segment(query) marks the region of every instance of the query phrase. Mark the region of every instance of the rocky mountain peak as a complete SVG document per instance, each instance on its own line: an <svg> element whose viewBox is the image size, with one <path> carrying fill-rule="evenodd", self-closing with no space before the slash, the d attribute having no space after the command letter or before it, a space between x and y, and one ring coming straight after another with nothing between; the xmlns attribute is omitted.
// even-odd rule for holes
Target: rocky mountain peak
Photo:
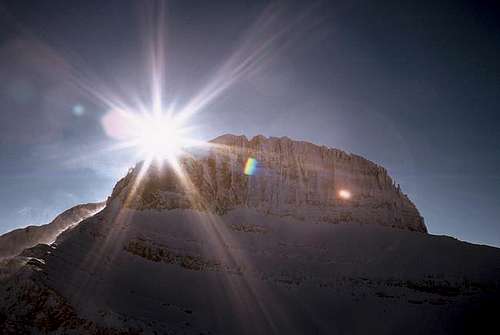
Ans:
<svg viewBox="0 0 500 335"><path fill-rule="evenodd" d="M278 138L259 135L249 140L244 136L226 134L212 140L210 148L202 153L196 153L179 158L182 176L168 164L153 164L142 172L143 163L139 163L116 185L110 200L119 199L126 207L136 209L159 209L192 208L211 211L222 214L239 207L252 208L267 214L292 217L317 223L345 223L376 224L414 231L427 232L423 219L414 205L393 181L384 168L362 157L339 150L302 141L295 141L285 137ZM253 165L251 172L246 170L249 159Z"/></svg>

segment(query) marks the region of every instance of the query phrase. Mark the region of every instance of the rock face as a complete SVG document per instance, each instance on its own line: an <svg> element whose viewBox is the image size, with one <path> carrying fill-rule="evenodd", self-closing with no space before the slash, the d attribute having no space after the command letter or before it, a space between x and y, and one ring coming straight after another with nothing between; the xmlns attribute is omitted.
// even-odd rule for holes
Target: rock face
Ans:
<svg viewBox="0 0 500 335"><path fill-rule="evenodd" d="M47 244L52 243L60 233L92 215L93 215L104 207L105 203L89 203L75 206L58 215L51 223L39 226L30 226L21 229L17 229L0 236L0 258L15 256L19 254L25 249L30 248L42 243Z"/></svg>
<svg viewBox="0 0 500 335"><path fill-rule="evenodd" d="M236 207L254 208L263 213L281 216L291 216L300 220L319 223L349 223L376 224L414 231L427 232L423 219L414 205L388 175L384 168L364 158L338 150L303 142L294 141L285 137L279 138L257 136L250 140L244 136L224 135L213 140L209 153L181 159L180 165L185 174L181 179L175 169L153 165L142 171L142 164L138 164L115 188L112 198L121 197L127 208L142 209L167 209L182 208L209 209L221 215ZM258 162L254 175L244 175L245 165L249 158L254 158ZM351 194L350 199L344 199L338 194L343 189ZM124 199L132 187L138 187L133 197ZM135 182L140 177L140 183Z"/></svg>

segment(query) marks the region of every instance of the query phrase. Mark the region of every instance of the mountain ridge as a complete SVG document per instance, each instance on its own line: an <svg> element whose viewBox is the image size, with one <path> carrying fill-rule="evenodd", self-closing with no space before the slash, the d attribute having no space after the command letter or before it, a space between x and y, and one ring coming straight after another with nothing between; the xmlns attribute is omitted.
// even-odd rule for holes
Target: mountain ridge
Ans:
<svg viewBox="0 0 500 335"><path fill-rule="evenodd" d="M0 258L11 257L19 254L25 249L33 247L40 243L49 244L53 242L60 233L100 210L104 208L105 202L98 203L89 203L76 205L66 210L54 218L50 223L38 226L33 225L22 228L12 230L0 236Z"/></svg>

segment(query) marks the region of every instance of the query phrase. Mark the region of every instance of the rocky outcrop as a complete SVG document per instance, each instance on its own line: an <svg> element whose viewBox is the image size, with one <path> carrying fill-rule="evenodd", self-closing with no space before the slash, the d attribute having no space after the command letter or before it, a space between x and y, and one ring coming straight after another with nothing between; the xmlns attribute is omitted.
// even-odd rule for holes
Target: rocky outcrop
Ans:
<svg viewBox="0 0 500 335"><path fill-rule="evenodd" d="M427 232L423 219L414 205L393 181L384 168L362 157L339 150L300 141L294 141L285 137L280 138L257 136L249 140L244 136L224 135L213 140L209 152L181 158L179 172L166 164L160 167L154 164L145 168L141 162L115 187L111 199L119 198L126 207L136 209L163 209L186 208L207 209L222 215L234 208L245 207L254 208L266 214L292 217L317 223L347 223L376 224L414 231ZM258 162L255 171L251 176L244 173L246 161L251 158ZM351 194L350 199L343 199L339 193L343 189Z"/></svg>
<svg viewBox="0 0 500 335"><path fill-rule="evenodd" d="M9 257L17 255L25 249L33 247L39 244L49 244L53 242L60 233L87 218L93 215L104 207L104 203L89 203L75 206L58 215L51 223L39 226L30 226L21 229L17 229L0 236L0 258L5 257Z"/></svg>

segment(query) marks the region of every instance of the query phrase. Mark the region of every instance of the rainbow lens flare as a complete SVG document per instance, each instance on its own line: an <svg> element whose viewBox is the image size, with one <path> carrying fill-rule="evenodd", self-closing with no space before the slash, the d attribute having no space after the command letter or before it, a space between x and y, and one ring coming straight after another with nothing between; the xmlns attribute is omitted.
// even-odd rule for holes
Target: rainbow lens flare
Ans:
<svg viewBox="0 0 500 335"><path fill-rule="evenodd" d="M247 175L252 175L255 173L257 165L257 160L254 158L250 157L249 159L248 157L246 164L245 163L244 174Z"/></svg>

